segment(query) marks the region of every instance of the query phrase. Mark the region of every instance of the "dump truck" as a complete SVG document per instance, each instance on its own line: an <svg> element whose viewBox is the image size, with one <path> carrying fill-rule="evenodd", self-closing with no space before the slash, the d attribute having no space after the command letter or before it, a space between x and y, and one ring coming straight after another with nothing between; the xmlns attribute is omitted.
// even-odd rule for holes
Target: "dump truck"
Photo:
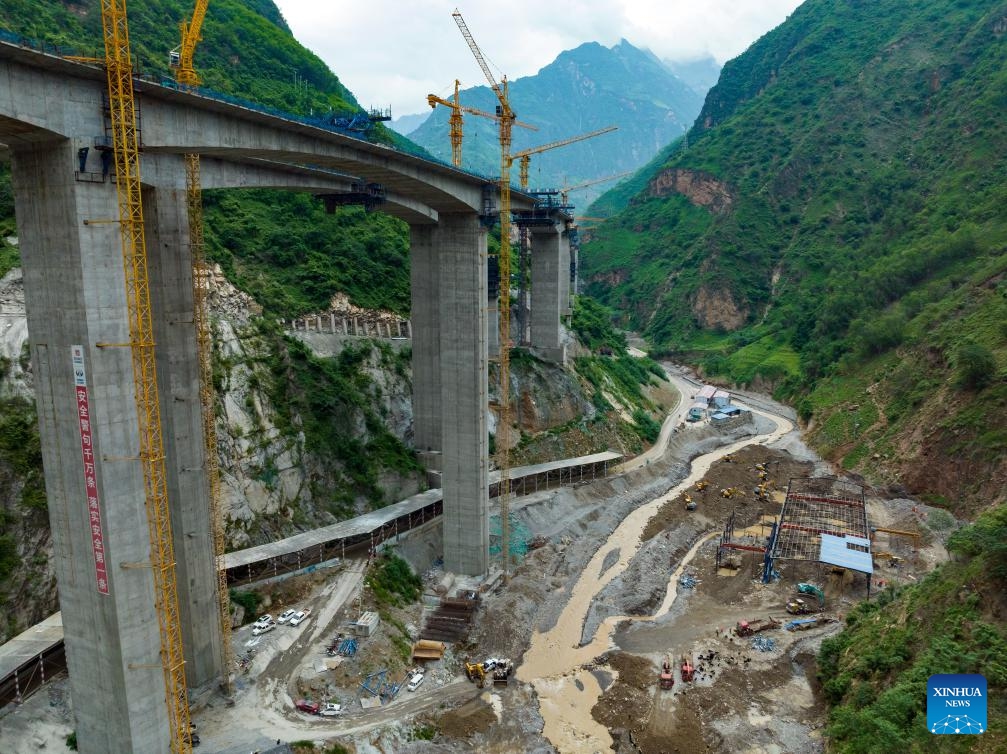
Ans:
<svg viewBox="0 0 1007 754"><path fill-rule="evenodd" d="M750 621L739 621L736 626L735 632L737 636L742 637L752 636L763 631L778 628L781 623L770 617L767 619L758 619Z"/></svg>
<svg viewBox="0 0 1007 754"><path fill-rule="evenodd" d="M674 683L674 679L671 667L670 660L666 657L663 663L661 672L659 676L659 688L667 690L673 688Z"/></svg>
<svg viewBox="0 0 1007 754"><path fill-rule="evenodd" d="M681 663L681 676L683 682L692 682L694 679L694 675L695 671L694 667L686 657L683 657Z"/></svg>

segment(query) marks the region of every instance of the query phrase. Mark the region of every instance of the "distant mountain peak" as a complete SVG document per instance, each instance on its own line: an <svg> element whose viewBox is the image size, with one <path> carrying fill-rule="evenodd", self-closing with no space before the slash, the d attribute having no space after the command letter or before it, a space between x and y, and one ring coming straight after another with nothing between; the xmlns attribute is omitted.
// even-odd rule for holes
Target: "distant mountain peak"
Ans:
<svg viewBox="0 0 1007 754"><path fill-rule="evenodd" d="M594 40L562 52L535 75L511 81L510 100L520 120L538 126L538 132L515 128L512 147L516 151L614 125L620 130L533 156L531 164L531 186L561 185L605 177L641 167L660 149L679 136L694 122L703 100L650 52L622 39L610 48ZM488 175L498 171L499 150L494 123L485 119L465 116L462 166ZM438 108L425 123L409 134L411 139L442 159L450 159L447 108ZM487 87L476 87L460 92L462 104L491 112L497 101ZM606 186L576 194L574 201L584 206Z"/></svg>

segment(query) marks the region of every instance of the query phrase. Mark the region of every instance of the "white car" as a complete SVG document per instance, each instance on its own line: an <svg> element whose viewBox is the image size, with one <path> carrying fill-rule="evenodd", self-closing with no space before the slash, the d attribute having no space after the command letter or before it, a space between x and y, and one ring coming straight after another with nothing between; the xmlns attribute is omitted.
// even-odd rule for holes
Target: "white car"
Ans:
<svg viewBox="0 0 1007 754"><path fill-rule="evenodd" d="M422 683L425 677L424 673L414 673L411 677L407 686L407 691L411 692L416 690Z"/></svg>
<svg viewBox="0 0 1007 754"><path fill-rule="evenodd" d="M269 623L258 623L253 626L252 635L255 636L259 636L276 628L276 624L271 622Z"/></svg>
<svg viewBox="0 0 1007 754"><path fill-rule="evenodd" d="M273 616L268 613L264 615L260 615L258 620L254 622L256 626L263 626L267 624L273 622Z"/></svg>
<svg viewBox="0 0 1007 754"><path fill-rule="evenodd" d="M334 703L326 703L318 714L325 716L336 716L342 713L341 704Z"/></svg>
<svg viewBox="0 0 1007 754"><path fill-rule="evenodd" d="M307 615L307 611L298 611L289 618L289 626L297 626L306 619Z"/></svg>
<svg viewBox="0 0 1007 754"><path fill-rule="evenodd" d="M295 615L296 615L297 611L293 609L289 609L280 614L277 621L279 624L283 624L287 622Z"/></svg>

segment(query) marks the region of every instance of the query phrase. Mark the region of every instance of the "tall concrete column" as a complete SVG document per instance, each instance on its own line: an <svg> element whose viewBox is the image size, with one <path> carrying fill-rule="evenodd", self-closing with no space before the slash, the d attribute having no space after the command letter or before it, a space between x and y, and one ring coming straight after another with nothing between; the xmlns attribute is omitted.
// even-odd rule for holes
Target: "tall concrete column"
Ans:
<svg viewBox="0 0 1007 754"><path fill-rule="evenodd" d="M476 213L462 215L441 214L437 235L437 247L440 269L440 317L441 327L440 376L443 419L443 488L444 570L462 574L481 575L487 571L489 563L488 494L488 429L486 420L488 392L487 351L487 234Z"/></svg>
<svg viewBox="0 0 1007 754"><path fill-rule="evenodd" d="M131 356L122 253L118 215L115 186L110 183L87 183L75 181L77 143L61 140L13 149L12 170L47 495L79 752L86 754L168 754L170 741L150 553L143 470L141 465ZM75 366L72 350L79 345L78 362Z"/></svg>
<svg viewBox="0 0 1007 754"><path fill-rule="evenodd" d="M532 227L532 268L531 345L542 358L560 363L565 362L565 348L563 344L560 318L563 311L563 280L569 279L569 263L563 264L561 227L556 225ZM567 244L567 261L569 248Z"/></svg>
<svg viewBox="0 0 1007 754"><path fill-rule="evenodd" d="M193 313L192 265L186 193L182 188L145 189L143 196L147 248L154 326L168 497L173 528L176 575L187 683L194 689L223 679L222 636L218 604L214 546L211 534L210 507L199 386L198 348ZM179 180L183 176L179 159Z"/></svg>
<svg viewBox="0 0 1007 754"><path fill-rule="evenodd" d="M411 311L414 444L426 468L440 468L439 455L442 447L441 389L439 367L441 351L441 326L439 309L440 285L439 259L435 245L437 227L433 225L411 225L410 231Z"/></svg>

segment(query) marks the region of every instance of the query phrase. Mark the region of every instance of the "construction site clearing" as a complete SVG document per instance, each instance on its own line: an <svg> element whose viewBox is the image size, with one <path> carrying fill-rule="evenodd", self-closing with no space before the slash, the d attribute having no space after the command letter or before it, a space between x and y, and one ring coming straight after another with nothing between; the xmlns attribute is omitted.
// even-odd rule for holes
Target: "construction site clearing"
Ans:
<svg viewBox="0 0 1007 754"><path fill-rule="evenodd" d="M232 707L211 691L193 700L203 750L239 754L281 740L339 744L354 752L552 751L534 688L515 677L533 633L548 630L558 619L572 584L626 514L667 491L686 474L687 459L756 430L739 428L724 438L690 427L677 434L662 459L625 475L538 494L515 512L538 546L528 549L506 585L497 575L485 580L456 578L435 567L424 569L424 593L420 602L401 606L379 602L365 582L373 561L348 559L330 568L257 586L261 612L281 613L294 605L310 614L300 626L280 625L268 633L252 637L250 624L234 631L234 649L240 663ZM602 690L589 715L608 730L617 752L823 751L824 706L814 676L814 658L823 638L841 630L845 613L867 595L868 581L860 574L815 560L775 559L767 581L764 549L780 515L790 480L812 478L826 470L791 433L783 444L797 454L752 443L711 465L703 481L663 503L643 528L640 546L625 571L595 596L581 627L583 646L606 619L620 616L609 649L584 664ZM865 512L876 552L871 592L915 580L947 555L925 524L927 508L914 501L867 495ZM64 730L71 719L63 699L37 712ZM395 547L408 560L430 548L412 534ZM666 613L653 620L672 579L678 592ZM729 520L731 542L741 548L722 548ZM808 609L790 609L799 599Z"/></svg>

